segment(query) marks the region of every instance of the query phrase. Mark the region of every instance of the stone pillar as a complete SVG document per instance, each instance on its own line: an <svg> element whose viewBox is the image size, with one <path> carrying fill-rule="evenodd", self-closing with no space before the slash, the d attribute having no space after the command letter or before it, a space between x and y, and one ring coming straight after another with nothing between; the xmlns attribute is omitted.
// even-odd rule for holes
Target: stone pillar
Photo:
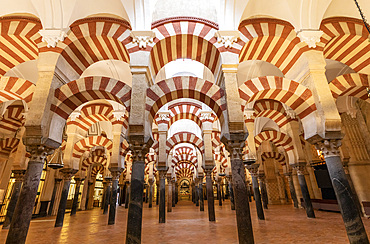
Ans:
<svg viewBox="0 0 370 244"><path fill-rule="evenodd" d="M176 181L175 186L175 203L177 204L179 200L178 197L179 199L178 188L178 184Z"/></svg>
<svg viewBox="0 0 370 244"><path fill-rule="evenodd" d="M106 177L105 179L107 183L105 198L105 200L103 206L103 214L107 214L108 212L109 207L110 203L111 195L111 186L112 178L110 177Z"/></svg>
<svg viewBox="0 0 370 244"><path fill-rule="evenodd" d="M206 168L205 170L204 168L204 172L206 176L206 187L207 193L208 209L209 221L215 221L215 213L214 202L213 183L211 176L212 171L213 169Z"/></svg>
<svg viewBox="0 0 370 244"><path fill-rule="evenodd" d="M315 218L315 216L311 201L309 193L307 186L305 177L304 172L305 174L306 163L304 162L298 162L297 164L291 165L296 169L300 186L305 206L307 217L311 218Z"/></svg>
<svg viewBox="0 0 370 244"><path fill-rule="evenodd" d="M198 187L199 183L198 185L198 180L197 177L194 181L195 185L194 184L195 190L195 200L196 206L199 206L199 191Z"/></svg>
<svg viewBox="0 0 370 244"><path fill-rule="evenodd" d="M115 224L116 210L117 197L118 189L118 183L120 175L122 171L122 169L118 168L110 168L109 170L111 171L112 177L112 186L110 203L109 212L108 225L112 225Z"/></svg>
<svg viewBox="0 0 370 244"><path fill-rule="evenodd" d="M5 220L3 224L3 229L9 229L10 225L14 212L17 202L21 189L23 181L23 177L24 177L26 171L24 170L12 170L15 180L12 190L10 201L8 205L6 215Z"/></svg>
<svg viewBox="0 0 370 244"><path fill-rule="evenodd" d="M350 243L369 243L369 241L358 210L354 201L353 195L342 165L340 157L339 147L341 144L341 140L324 140L316 144L316 147L322 151L327 165L328 170L337 199L341 212L342 216Z"/></svg>
<svg viewBox="0 0 370 244"><path fill-rule="evenodd" d="M65 168L67 169L61 169L60 172L62 173L63 177L63 186L60 200L59 204L58 211L55 223L55 227L62 227L65 213L68 195L70 184L71 179L73 176L77 171L77 170L69 168Z"/></svg>
<svg viewBox="0 0 370 244"><path fill-rule="evenodd" d="M240 134L236 134L234 135L230 135L231 139L227 144L231 159L232 176L234 193L234 198L236 210L236 214L238 233L239 243L243 243L250 244L254 243L253 231L250 213L249 203L248 196L248 192L245 181L244 165L242 159L242 152L244 145L244 138L239 140Z"/></svg>
<svg viewBox="0 0 370 244"><path fill-rule="evenodd" d="M150 209L151 207L152 209L153 195L153 186L154 180L149 178L148 183L149 181L149 200L148 198L149 204L148 203Z"/></svg>
<svg viewBox="0 0 370 244"><path fill-rule="evenodd" d="M231 174L228 178L229 186L229 190L230 200L231 210L235 210L234 194L233 191L232 177Z"/></svg>
<svg viewBox="0 0 370 244"><path fill-rule="evenodd" d="M144 184L145 189L145 193L144 197L145 203L148 203L149 193L149 185L148 184Z"/></svg>
<svg viewBox="0 0 370 244"><path fill-rule="evenodd" d="M264 172L260 172L258 176L259 180L259 184L261 191L262 202L263 204L264 209L268 209L268 198L266 186L265 180L266 178Z"/></svg>
<svg viewBox="0 0 370 244"><path fill-rule="evenodd" d="M126 193L125 202L125 208L127 209L129 205L130 193L130 181L127 181L126 184L126 191L125 195Z"/></svg>
<svg viewBox="0 0 370 244"><path fill-rule="evenodd" d="M159 195L160 191L159 188L160 190L159 185L159 180L157 180L156 183L156 205L159 205Z"/></svg>
<svg viewBox="0 0 370 244"><path fill-rule="evenodd" d="M218 198L219 202L219 206L222 206L222 201L221 186L221 179L219 178L217 182Z"/></svg>
<svg viewBox="0 0 370 244"><path fill-rule="evenodd" d="M222 201L226 201L225 200L224 185L222 179L220 185L221 189L220 187L221 191L221 195Z"/></svg>
<svg viewBox="0 0 370 244"><path fill-rule="evenodd" d="M126 185L124 184L119 184L119 190L120 188L119 194L120 198L119 196L119 206L123 206L121 205L124 204L125 200L125 191Z"/></svg>
<svg viewBox="0 0 370 244"><path fill-rule="evenodd" d="M51 151L46 148L42 146L27 146L27 150L31 155L23 181L23 186L22 186L14 212L9 230L6 241L7 244L18 244L25 243L28 231L29 226L31 219L40 179L42 172L46 156Z"/></svg>
<svg viewBox="0 0 370 244"><path fill-rule="evenodd" d="M175 202L176 197L175 186L175 179L173 178L171 182L172 184L172 207L175 207L176 201Z"/></svg>
<svg viewBox="0 0 370 244"><path fill-rule="evenodd" d="M203 191L203 173L200 177L198 174L199 179L198 192L199 197L199 201L200 211L204 211L204 206Z"/></svg>
<svg viewBox="0 0 370 244"><path fill-rule="evenodd" d="M83 179L77 178L75 177L76 184L74 196L72 205L71 214L70 214L71 216L76 215L78 203L78 200L80 187L82 180Z"/></svg>
<svg viewBox="0 0 370 244"><path fill-rule="evenodd" d="M298 208L298 202L296 194L296 192L293 181L292 174L293 173L289 172L284 174L285 175L289 185L290 192L291 198L293 202L294 208Z"/></svg>
<svg viewBox="0 0 370 244"><path fill-rule="evenodd" d="M262 205L261 196L259 188L258 179L258 171L259 165L258 163L254 163L252 164L247 166L247 168L249 171L251 175L252 179L252 184L253 188L254 196L256 207L258 219L263 220L265 219Z"/></svg>
<svg viewBox="0 0 370 244"><path fill-rule="evenodd" d="M141 243L142 221L143 194L145 167L145 163L144 159L147 152L145 146L136 144L133 147L133 159L134 159L132 167L131 183L130 198L127 219L126 244L136 244Z"/></svg>
<svg viewBox="0 0 370 244"><path fill-rule="evenodd" d="M63 179L55 178L54 181L54 186L52 196L49 207L48 212L49 217L51 215L52 215L53 210L55 202L57 191L60 184L62 180Z"/></svg>
<svg viewBox="0 0 370 244"><path fill-rule="evenodd" d="M165 199L166 195L165 190L165 181L166 173L167 169L158 169L159 175L159 214L159 223L165 223L166 217L166 213L165 215L166 210L165 203Z"/></svg>
<svg viewBox="0 0 370 244"><path fill-rule="evenodd" d="M102 183L103 185L103 190L102 203L100 207L102 208L100 209L104 209L104 208L107 197L107 192L108 182L104 179Z"/></svg>
<svg viewBox="0 0 370 244"><path fill-rule="evenodd" d="M91 198L91 194L93 182L92 183L89 179L88 184L87 192L86 196L85 209L88 210L89 208L89 202L94 200L92 199Z"/></svg>
<svg viewBox="0 0 370 244"><path fill-rule="evenodd" d="M168 190L167 197L168 197L167 202L167 212L172 212L172 186L171 175L168 174L167 177Z"/></svg>
<svg viewBox="0 0 370 244"><path fill-rule="evenodd" d="M354 201L358 209L361 216L363 216L363 214L361 204L359 200L358 195L356 194L352 179L348 169L348 161L349 160L341 162L343 163L343 168L349 184L351 188L354 199Z"/></svg>

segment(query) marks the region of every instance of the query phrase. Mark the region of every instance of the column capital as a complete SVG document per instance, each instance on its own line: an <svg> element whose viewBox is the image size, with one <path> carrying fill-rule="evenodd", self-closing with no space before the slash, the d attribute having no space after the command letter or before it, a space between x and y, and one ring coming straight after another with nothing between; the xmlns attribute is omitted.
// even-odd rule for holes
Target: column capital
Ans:
<svg viewBox="0 0 370 244"><path fill-rule="evenodd" d="M26 145L26 151L31 154L30 162L35 162L44 163L47 156L53 153L54 149L49 148L42 145Z"/></svg>
<svg viewBox="0 0 370 244"><path fill-rule="evenodd" d="M131 31L130 37L131 35L132 39L132 43L137 44L139 47L139 49L144 49L146 48L148 44L153 44L155 36L156 36L154 32L152 31Z"/></svg>
<svg viewBox="0 0 370 244"><path fill-rule="evenodd" d="M110 171L112 176L112 180L117 180L119 179L121 174L123 170L122 168L109 168Z"/></svg>
<svg viewBox="0 0 370 244"><path fill-rule="evenodd" d="M306 168L306 163L304 162L299 162L291 165L293 169L294 168L296 170L298 175L304 175Z"/></svg>
<svg viewBox="0 0 370 244"><path fill-rule="evenodd" d="M254 164L247 165L246 167L250 173L252 177L257 177L259 176L258 172L260 164L256 163L252 163Z"/></svg>
<svg viewBox="0 0 370 244"><path fill-rule="evenodd" d="M62 175L63 179L66 180L71 180L74 175L78 172L78 170L70 168L64 168L59 171L63 174Z"/></svg>
<svg viewBox="0 0 370 244"><path fill-rule="evenodd" d="M316 48L316 43L320 42L320 39L323 34L323 31L319 30L301 30L297 32L297 36L300 38L301 42L305 42L308 46L310 48Z"/></svg>
<svg viewBox="0 0 370 244"><path fill-rule="evenodd" d="M134 143L130 143L130 147L132 156L131 156L133 160L133 164L136 161L144 161L145 159L145 155L147 154L148 150L147 146L146 144L142 144L135 142Z"/></svg>
<svg viewBox="0 0 370 244"><path fill-rule="evenodd" d="M39 33L42 37L42 42L46 42L47 43L47 47L50 48L50 47L55 48L57 45L59 41L63 42L66 36L67 38L66 30L60 29L43 29L39 31Z"/></svg>
<svg viewBox="0 0 370 244"><path fill-rule="evenodd" d="M215 34L216 39L217 37L217 42L221 44L226 48L232 48L234 44L235 43L236 43L240 35L239 31L231 30L233 31L217 31Z"/></svg>
<svg viewBox="0 0 370 244"><path fill-rule="evenodd" d="M326 139L315 143L316 148L319 150L321 150L325 158L331 157L340 156L340 152L339 148L341 145L341 140L339 139Z"/></svg>
<svg viewBox="0 0 370 244"><path fill-rule="evenodd" d="M158 167L158 172L160 180L161 179L165 179L167 174L167 168L163 169L159 169Z"/></svg>
<svg viewBox="0 0 370 244"><path fill-rule="evenodd" d="M26 170L12 170L13 176L14 174L15 182L19 182L23 181L23 180Z"/></svg>

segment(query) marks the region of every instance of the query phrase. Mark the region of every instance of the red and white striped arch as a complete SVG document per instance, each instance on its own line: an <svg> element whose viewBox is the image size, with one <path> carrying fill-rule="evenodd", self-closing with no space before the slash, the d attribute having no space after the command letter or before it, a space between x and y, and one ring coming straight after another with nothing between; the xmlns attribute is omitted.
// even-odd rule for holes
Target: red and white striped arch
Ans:
<svg viewBox="0 0 370 244"><path fill-rule="evenodd" d="M255 141L256 149L257 151L260 145L261 145L263 141L270 141L274 143L277 147L281 147L285 149L285 151L289 151L294 149L294 146L291 137L290 137L286 134L276 131L264 131L255 136Z"/></svg>
<svg viewBox="0 0 370 244"><path fill-rule="evenodd" d="M62 118L66 120L73 111L82 104L92 100L105 99L112 100L124 105L128 112L130 108L131 88L123 82L112 78L95 76L93 77L85 77L68 83L55 90L54 97L54 101L51 106L51 110L57 114Z"/></svg>
<svg viewBox="0 0 370 244"><path fill-rule="evenodd" d="M99 173L103 174L105 169L104 166L100 165L96 165L98 166L94 166L91 171L91 174L92 178L95 178L98 173Z"/></svg>
<svg viewBox="0 0 370 244"><path fill-rule="evenodd" d="M340 96L350 96L357 97L364 100L368 102L370 102L370 100L368 96L367 89L370 85L370 75L354 73L349 73L351 74L345 74L335 78L329 85L331 91L334 98L336 99Z"/></svg>
<svg viewBox="0 0 370 244"><path fill-rule="evenodd" d="M128 152L130 151L129 146L129 142L128 144L127 140L123 139L123 140L120 145L120 155L124 157L125 157Z"/></svg>
<svg viewBox="0 0 370 244"><path fill-rule="evenodd" d="M261 154L261 158L263 162L264 161L269 158L273 158L274 159L282 165L285 165L285 156L283 154L276 152L264 152Z"/></svg>
<svg viewBox="0 0 370 244"><path fill-rule="evenodd" d="M197 157L193 155L187 154L177 154L172 157L172 164L173 166L178 164L182 162L186 162L191 164L195 166L197 166Z"/></svg>
<svg viewBox="0 0 370 244"><path fill-rule="evenodd" d="M146 110L150 119L154 118L159 109L165 104L171 101L181 98L190 98L198 100L204 103L210 107L220 120L221 125L224 119L223 113L226 108L226 103L224 95L224 90L213 83L209 81L194 77L176 77L164 80L163 80L155 84L147 89Z"/></svg>
<svg viewBox="0 0 370 244"><path fill-rule="evenodd" d="M105 150L101 148L98 148L91 152L90 156L82 161L81 170L85 172L90 165L99 164L103 165L105 167L107 164L107 157L106 152Z"/></svg>
<svg viewBox="0 0 370 244"><path fill-rule="evenodd" d="M153 153L147 153L145 160L145 163L148 164L152 162L156 162L157 158L157 154Z"/></svg>
<svg viewBox="0 0 370 244"><path fill-rule="evenodd" d="M292 121L296 121L298 119L291 119L287 114L283 106L280 102L274 100L268 99L264 99L266 100L259 100L255 102L254 107L254 112L253 116L256 118L260 117L264 117L268 118L272 120L281 128L282 128ZM246 118L244 123L252 122L255 120Z"/></svg>
<svg viewBox="0 0 370 244"><path fill-rule="evenodd" d="M0 78L0 102L10 101L15 100L23 100L27 103L29 103L32 99L33 94L35 89L35 85L31 82L27 80L21 78L15 77L4 77L4 76Z"/></svg>
<svg viewBox="0 0 370 244"><path fill-rule="evenodd" d="M6 138L1 140L0 141L0 156L6 157L10 157L9 156L11 153L16 151L18 147L20 140L16 138Z"/></svg>
<svg viewBox="0 0 370 244"><path fill-rule="evenodd" d="M215 154L214 155L214 160L220 162L222 167L222 168L226 168L228 167L228 163L227 159L223 154L219 153Z"/></svg>
<svg viewBox="0 0 370 244"><path fill-rule="evenodd" d="M41 49L41 51L53 51L62 54L59 61L64 63L65 68L70 72L76 73L71 77L80 77L84 70L94 63L104 60L120 60L129 64L129 54L125 46L131 41L130 32L131 32L129 23L123 20L106 17L92 17L79 20L71 24L68 35L63 42L59 42L55 48L46 48L46 44Z"/></svg>
<svg viewBox="0 0 370 244"><path fill-rule="evenodd" d="M42 27L41 23L37 18L27 17L8 16L6 17L1 17L0 22L0 31L1 29L0 38L0 75L5 75L7 71L8 71L17 65L28 61L37 59L39 51L38 48L38 44L40 44L42 38L38 32Z"/></svg>
<svg viewBox="0 0 370 244"><path fill-rule="evenodd" d="M187 168L182 168L180 169L175 172L176 174L177 179L186 178L191 178L189 179L193 178L193 176L194 172L191 169Z"/></svg>
<svg viewBox="0 0 370 244"><path fill-rule="evenodd" d="M177 147L174 152L174 155L183 154L195 155L194 149L188 146L180 146L182 147Z"/></svg>
<svg viewBox="0 0 370 244"><path fill-rule="evenodd" d="M252 19L249 19L242 22L239 27L240 35L242 42L243 48L240 53L239 58L239 63L248 60L260 60L268 62L276 66L285 74L291 69L303 53L309 49L306 43L300 41L300 40L297 36L293 26L289 23L281 20L265 18L256 18Z"/></svg>
<svg viewBox="0 0 370 244"><path fill-rule="evenodd" d="M240 98L244 100L245 104L250 102L259 100L264 99L269 99L276 100L287 105L295 111L297 115L301 120L308 116L316 111L316 107L314 99L311 90L297 82L287 79L281 77L271 76L265 76L252 79L247 81L239 87L239 92ZM244 109L244 106L241 107Z"/></svg>
<svg viewBox="0 0 370 244"><path fill-rule="evenodd" d="M343 63L347 65L357 72L370 74L370 58L369 54L370 50L370 44L368 40L370 36L361 20L352 18L340 17L332 17L334 18L329 18L322 21L320 28L324 33L320 40L324 45L324 54L325 58L335 60Z"/></svg>
<svg viewBox="0 0 370 244"><path fill-rule="evenodd" d="M202 139L197 136L193 133L189 132L178 132L168 139L166 143L166 150L167 154L169 153L176 144L183 143L189 143L193 145L197 148L198 148L201 153L203 154L204 152L204 144Z"/></svg>
<svg viewBox="0 0 370 244"><path fill-rule="evenodd" d="M79 140L74 146L73 153L73 157L77 158L77 159L81 158L81 157L85 151L89 150L94 147L99 146L105 147L109 153L111 152L113 145L113 144L110 140L105 137L101 136L92 136Z"/></svg>
<svg viewBox="0 0 370 244"><path fill-rule="evenodd" d="M12 105L8 106L1 120L0 121L0 133L4 132L5 134L10 132L14 133L15 132L21 127L23 126L25 121L24 117L22 113L24 112L24 106L22 105Z"/></svg>

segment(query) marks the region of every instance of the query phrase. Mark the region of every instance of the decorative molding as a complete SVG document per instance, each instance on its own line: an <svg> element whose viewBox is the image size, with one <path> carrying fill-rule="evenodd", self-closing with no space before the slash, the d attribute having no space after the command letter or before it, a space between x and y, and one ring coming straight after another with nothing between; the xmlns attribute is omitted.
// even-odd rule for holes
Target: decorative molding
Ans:
<svg viewBox="0 0 370 244"><path fill-rule="evenodd" d="M217 31L215 34L216 39L217 37L217 42L222 44L225 48L232 48L233 44L236 43L240 35L239 31Z"/></svg>
<svg viewBox="0 0 370 244"><path fill-rule="evenodd" d="M67 35L65 31L60 29L43 29L39 31L39 33L42 37L42 42L46 42L47 43L47 47L50 48L50 47L55 48L58 42L61 41L61 42L64 41L65 37L67 37Z"/></svg>
<svg viewBox="0 0 370 244"><path fill-rule="evenodd" d="M117 121L121 121L121 120L124 116L125 115L125 111L119 110L117 111L112 111L112 113L114 117Z"/></svg>
<svg viewBox="0 0 370 244"><path fill-rule="evenodd" d="M87 17L89 18L85 18L77 20L70 25L71 28L81 24L93 22L107 22L116 23L125 26L126 28L131 30L131 26L129 22L123 19L119 19L110 17Z"/></svg>
<svg viewBox="0 0 370 244"><path fill-rule="evenodd" d="M70 117L70 121L75 121L81 114L81 112L79 111L74 111L70 114L69 119Z"/></svg>
<svg viewBox="0 0 370 244"><path fill-rule="evenodd" d="M162 19L155 21L151 24L151 28L153 29L161 25L163 25L170 22L183 21L189 21L202 23L211 27L218 30L219 28L218 24L214 22L210 21L206 19L196 17L184 16L179 16L175 17L171 17Z"/></svg>
<svg viewBox="0 0 370 244"><path fill-rule="evenodd" d="M207 121L205 120L213 121L212 112L210 111L201 111L200 120L201 118L202 122Z"/></svg>
<svg viewBox="0 0 370 244"><path fill-rule="evenodd" d="M246 119L254 119L254 111L255 113L254 109L245 109L244 111L244 115Z"/></svg>
<svg viewBox="0 0 370 244"><path fill-rule="evenodd" d="M239 29L244 26L250 24L270 23L272 23L289 26L289 27L294 28L292 24L286 21L278 19L270 18L254 18L250 19L246 19L242 21L241 22L239 25L238 29Z"/></svg>
<svg viewBox="0 0 370 244"><path fill-rule="evenodd" d="M304 162L299 162L295 164L290 165L296 170L296 171L298 175L304 175L306 168L306 163Z"/></svg>
<svg viewBox="0 0 370 244"><path fill-rule="evenodd" d="M138 45L140 49L144 49L146 48L148 44L152 44L154 43L155 33L152 31L133 31L129 34L132 38L132 43L134 43Z"/></svg>
<svg viewBox="0 0 370 244"><path fill-rule="evenodd" d="M300 38L301 42L305 42L308 46L310 48L316 48L316 43L320 42L320 39L324 32L320 30L301 30L297 32L297 36Z"/></svg>
<svg viewBox="0 0 370 244"><path fill-rule="evenodd" d="M339 139L332 139L330 140L325 140L317 142L315 145L318 150L321 150L325 158L325 159L329 157L333 157L337 156L340 157L340 152L339 148L341 145L341 140Z"/></svg>

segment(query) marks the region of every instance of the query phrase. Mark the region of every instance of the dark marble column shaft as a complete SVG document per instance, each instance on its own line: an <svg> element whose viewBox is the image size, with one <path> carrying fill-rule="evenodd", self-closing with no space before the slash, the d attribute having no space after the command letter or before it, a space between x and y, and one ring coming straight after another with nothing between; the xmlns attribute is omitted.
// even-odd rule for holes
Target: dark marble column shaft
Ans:
<svg viewBox="0 0 370 244"><path fill-rule="evenodd" d="M75 191L72 204L71 214L69 215L73 216L71 215L76 215L77 210L78 200L80 187L82 180L80 179L76 179L75 177L76 185Z"/></svg>
<svg viewBox="0 0 370 244"><path fill-rule="evenodd" d="M130 183L131 182L127 181L126 188L125 204L125 208L128 209L130 196Z"/></svg>
<svg viewBox="0 0 370 244"><path fill-rule="evenodd" d="M14 212L11 223L8 233L6 241L7 244L21 244L25 243L31 219L38 188L42 172L45 159L48 151L44 147L38 146L33 146L31 147L27 147L27 149L31 154L31 158L28 164L26 172L24 178L23 183Z"/></svg>
<svg viewBox="0 0 370 244"><path fill-rule="evenodd" d="M166 172L168 170L159 170L159 223L165 223L166 219L166 207L165 205L166 201L165 196L166 198L165 189L165 184L166 184L165 180Z"/></svg>
<svg viewBox="0 0 370 244"><path fill-rule="evenodd" d="M152 208L153 198L153 180L151 179L149 179L149 201L148 199L149 203L149 208Z"/></svg>
<svg viewBox="0 0 370 244"><path fill-rule="evenodd" d="M369 243L368 237L365 230L360 214L356 206L352 191L342 165L340 156L339 147L341 144L340 140L325 140L322 142L318 143L317 147L323 152L329 173L336 196L339 205L349 241L352 244L356 243L367 244Z"/></svg>
<svg viewBox="0 0 370 244"><path fill-rule="evenodd" d="M254 243L253 231L252 226L250 211L248 193L245 180L244 165L241 157L242 155L243 142L237 143L233 142L229 142L228 146L231 158L232 177L234 194L234 199L235 203L237 224L239 243L248 244Z"/></svg>
<svg viewBox="0 0 370 244"><path fill-rule="evenodd" d="M254 196L256 207L258 219L263 220L265 219L264 214L262 203L261 196L259 188L258 180L257 176L252 176L252 181Z"/></svg>
<svg viewBox="0 0 370 244"><path fill-rule="evenodd" d="M159 183L160 182L156 183L156 205L159 205L159 196L160 190Z"/></svg>
<svg viewBox="0 0 370 244"><path fill-rule="evenodd" d="M167 196L167 212L172 212L172 185L171 176L170 176L168 177L167 178L167 191L168 189Z"/></svg>
<svg viewBox="0 0 370 244"><path fill-rule="evenodd" d="M143 157L137 156L137 159L133 162L132 167L131 183L130 198L127 219L126 244L137 244L141 243L142 221L143 196L144 180L145 161ZM136 152L136 154L144 155L147 153Z"/></svg>
<svg viewBox="0 0 370 244"><path fill-rule="evenodd" d="M90 193L92 185L92 182L88 181L87 182L88 185L86 195L85 210L89 209L88 208L89 202L91 200L90 197Z"/></svg>
<svg viewBox="0 0 370 244"><path fill-rule="evenodd" d="M286 173L285 175L287 179L289 185L290 193L291 197L293 202L294 208L298 208L299 207L298 204L298 200L297 198L295 189L292 177L292 173Z"/></svg>
<svg viewBox="0 0 370 244"><path fill-rule="evenodd" d="M121 172L120 168L119 170L111 170L112 178L112 185L110 203L109 210L108 225L112 225L115 224L116 212L116 208L118 189L118 183Z"/></svg>
<svg viewBox="0 0 370 244"><path fill-rule="evenodd" d="M218 196L219 206L222 206L222 200L221 187L220 180L217 184Z"/></svg>
<svg viewBox="0 0 370 244"><path fill-rule="evenodd" d="M293 167L296 169L298 176L298 178L305 206L306 213L308 218L315 218L315 215L308 189L306 181L304 174L305 170L305 162L302 162L297 164Z"/></svg>
<svg viewBox="0 0 370 244"><path fill-rule="evenodd" d="M179 200L178 187L177 181L175 184L175 203L177 204Z"/></svg>
<svg viewBox="0 0 370 244"><path fill-rule="evenodd" d="M100 207L102 208L100 209L104 209L105 204L107 196L107 192L108 182L105 181L105 179L102 183L103 185L103 189L102 202Z"/></svg>
<svg viewBox="0 0 370 244"><path fill-rule="evenodd" d="M103 207L103 214L107 214L108 213L111 197L111 178L107 178L106 181L107 179L107 183L105 199Z"/></svg>
<svg viewBox="0 0 370 244"><path fill-rule="evenodd" d="M230 175L229 180L229 194L230 200L231 210L235 210L234 194L233 189L232 178Z"/></svg>
<svg viewBox="0 0 370 244"><path fill-rule="evenodd" d="M48 212L49 217L51 214L52 216L53 209L55 204L55 200L58 188L59 188L60 184L62 181L62 179L56 178L55 177L53 191L49 207Z"/></svg>
<svg viewBox="0 0 370 244"><path fill-rule="evenodd" d="M266 185L265 180L266 180L265 178L265 174L263 173L261 174L259 174L259 181L261 192L261 196L264 209L268 209L268 197Z"/></svg>
<svg viewBox="0 0 370 244"><path fill-rule="evenodd" d="M172 190L171 188L172 192L172 207L175 207L176 205L176 196L175 185L175 181L176 180L172 179Z"/></svg>
<svg viewBox="0 0 370 244"><path fill-rule="evenodd" d="M5 220L3 224L3 229L8 229L10 226L11 222L14 212L20 193L23 181L24 173L25 175L25 170L15 170L11 171L13 172L15 179L12 190L9 204L8 205Z"/></svg>
<svg viewBox="0 0 370 244"><path fill-rule="evenodd" d="M195 186L195 200L196 206L199 206L199 194L198 185L196 181Z"/></svg>
<svg viewBox="0 0 370 244"><path fill-rule="evenodd" d="M207 169L205 170L206 178L206 183L207 195L208 207L208 211L209 221L215 221L215 214L214 199L213 186L213 182L211 177L212 169Z"/></svg>
<svg viewBox="0 0 370 244"><path fill-rule="evenodd" d="M199 201L200 211L204 211L204 206L203 191L203 177L200 177L199 179L198 192L199 190L198 196L199 194Z"/></svg>

